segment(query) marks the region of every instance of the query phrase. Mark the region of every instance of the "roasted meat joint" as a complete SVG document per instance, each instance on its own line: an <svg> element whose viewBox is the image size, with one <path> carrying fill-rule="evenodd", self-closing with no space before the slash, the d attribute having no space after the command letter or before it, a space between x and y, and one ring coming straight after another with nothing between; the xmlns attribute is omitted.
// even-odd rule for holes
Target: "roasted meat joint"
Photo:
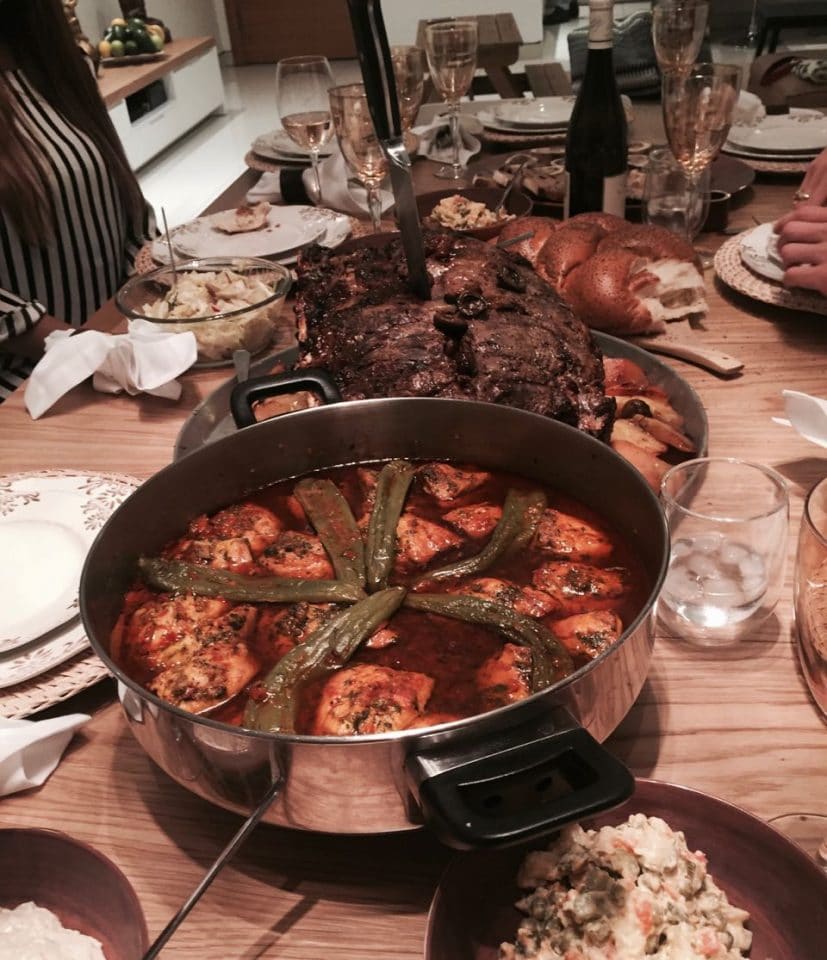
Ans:
<svg viewBox="0 0 827 960"><path fill-rule="evenodd" d="M475 465L395 460L382 464L342 467L271 485L243 501L192 520L184 533L155 556L141 558L138 577L126 597L111 641L111 655L127 674L161 699L187 711L256 730L323 735L373 734L441 724L505 706L548 688L609 649L644 606L651 586L633 552L593 510L541 483Z"/></svg>
<svg viewBox="0 0 827 960"><path fill-rule="evenodd" d="M421 301L410 293L402 244L397 238L382 246L361 246L342 254L317 247L300 259L295 311L300 352L299 367L323 368L333 377L345 400L392 396L445 397L501 403L556 418L601 439L609 439L616 402L605 394L602 356L587 327L528 264L492 244L454 233L427 231L424 238L432 292L431 300Z"/></svg>

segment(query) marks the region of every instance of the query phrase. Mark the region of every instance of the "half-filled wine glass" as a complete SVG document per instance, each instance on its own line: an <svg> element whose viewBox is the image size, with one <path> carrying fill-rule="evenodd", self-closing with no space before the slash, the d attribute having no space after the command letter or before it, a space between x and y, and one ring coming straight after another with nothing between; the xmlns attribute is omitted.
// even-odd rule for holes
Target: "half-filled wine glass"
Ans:
<svg viewBox="0 0 827 960"><path fill-rule="evenodd" d="M313 170L318 201L322 202L322 191L319 173L319 150L332 138L332 127L328 91L335 83L327 57L313 55L286 58L278 61L276 75L276 103L284 130L295 144L309 151Z"/></svg>
<svg viewBox="0 0 827 960"><path fill-rule="evenodd" d="M656 0L652 13L652 40L657 61L662 73L688 73L697 59L700 52L708 18L709 4L706 0Z"/></svg>
<svg viewBox="0 0 827 960"><path fill-rule="evenodd" d="M431 79L437 92L449 105L453 156L451 164L439 168L435 175L440 178L458 180L464 179L464 171L460 160L461 138L459 119L459 106L461 98L470 90L475 71L478 45L477 21L473 19L447 19L427 23L425 31L425 47Z"/></svg>
<svg viewBox="0 0 827 960"><path fill-rule="evenodd" d="M328 94L333 124L341 151L347 164L366 191L368 208L374 232L380 232L381 202L380 186L388 171L386 157L376 135L363 84L358 83L332 87Z"/></svg>
<svg viewBox="0 0 827 960"><path fill-rule="evenodd" d="M426 64L425 52L422 48L412 45L393 45L390 50L397 90L405 148L410 153L416 152L417 138L411 131L423 99Z"/></svg>

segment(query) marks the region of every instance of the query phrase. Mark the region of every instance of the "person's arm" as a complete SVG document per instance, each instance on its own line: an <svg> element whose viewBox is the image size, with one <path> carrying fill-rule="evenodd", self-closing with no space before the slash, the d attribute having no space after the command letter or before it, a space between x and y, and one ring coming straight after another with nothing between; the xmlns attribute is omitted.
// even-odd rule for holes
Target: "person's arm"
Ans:
<svg viewBox="0 0 827 960"><path fill-rule="evenodd" d="M43 305L36 301L27 301L8 290L0 289L0 349L3 353L21 355L37 360L44 353L43 342L48 334L56 329L64 329L66 324L47 314Z"/></svg>

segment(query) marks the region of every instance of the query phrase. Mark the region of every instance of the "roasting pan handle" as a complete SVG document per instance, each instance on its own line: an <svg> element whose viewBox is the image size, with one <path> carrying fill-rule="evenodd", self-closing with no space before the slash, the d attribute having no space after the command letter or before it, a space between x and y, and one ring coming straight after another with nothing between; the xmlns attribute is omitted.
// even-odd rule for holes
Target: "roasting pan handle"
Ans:
<svg viewBox="0 0 827 960"><path fill-rule="evenodd" d="M268 398L304 390L312 392L327 404L342 402L343 398L338 388L328 373L320 369L308 368L304 369L251 378L236 385L233 389L230 399L230 409L236 425L241 428L253 425L257 422L253 408L256 403Z"/></svg>
<svg viewBox="0 0 827 960"><path fill-rule="evenodd" d="M545 720L516 727L480 741L480 755L466 755L467 747L412 754L407 761L407 771L414 783L426 822L446 845L462 850L511 845L545 835L567 824L620 804L634 792L634 779L626 767L561 710L556 721ZM565 718L562 730L559 723L560 713Z"/></svg>

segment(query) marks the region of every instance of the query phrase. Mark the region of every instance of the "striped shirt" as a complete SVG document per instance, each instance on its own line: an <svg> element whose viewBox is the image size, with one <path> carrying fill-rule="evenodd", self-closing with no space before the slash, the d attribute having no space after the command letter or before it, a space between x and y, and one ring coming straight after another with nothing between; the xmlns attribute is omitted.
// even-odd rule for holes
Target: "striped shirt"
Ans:
<svg viewBox="0 0 827 960"><path fill-rule="evenodd" d="M3 341L28 330L47 312L73 326L80 326L111 296L133 270L135 255L155 231L153 213L147 204L141 223L128 222L115 182L100 151L86 133L70 123L47 102L19 69L0 70L0 80L10 91L19 132L29 141L29 149L43 158L45 195L53 212L54 237L45 245L33 245L19 236L14 224L0 208L0 351ZM26 368L21 373L19 357L14 363L0 352L0 398L20 383Z"/></svg>

